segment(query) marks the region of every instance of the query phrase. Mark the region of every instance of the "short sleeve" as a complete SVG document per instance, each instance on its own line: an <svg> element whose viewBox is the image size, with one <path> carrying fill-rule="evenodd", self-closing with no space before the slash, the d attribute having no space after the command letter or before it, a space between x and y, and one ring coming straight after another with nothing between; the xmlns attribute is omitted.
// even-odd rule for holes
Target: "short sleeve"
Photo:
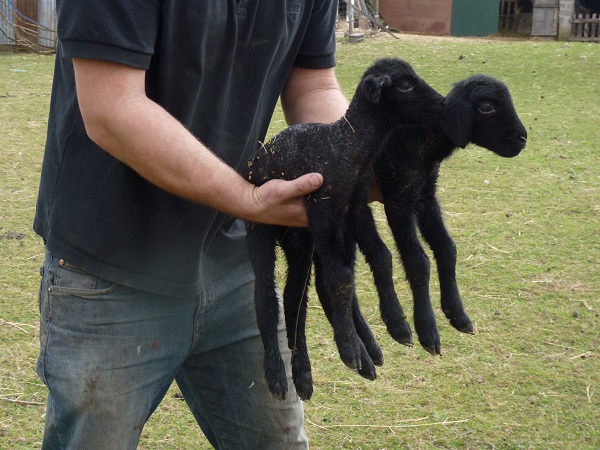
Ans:
<svg viewBox="0 0 600 450"><path fill-rule="evenodd" d="M57 30L63 53L69 57L91 58L126 64L137 68L148 69L159 30L161 3L157 0L139 0L135 2L119 0L82 1L78 0L57 0L57 9L58 23Z"/></svg>
<svg viewBox="0 0 600 450"><path fill-rule="evenodd" d="M335 51L336 47L335 32L337 17L337 12L338 2L330 0L315 0L309 24L302 44L295 61L295 65L302 67L314 69L329 68L335 66Z"/></svg>

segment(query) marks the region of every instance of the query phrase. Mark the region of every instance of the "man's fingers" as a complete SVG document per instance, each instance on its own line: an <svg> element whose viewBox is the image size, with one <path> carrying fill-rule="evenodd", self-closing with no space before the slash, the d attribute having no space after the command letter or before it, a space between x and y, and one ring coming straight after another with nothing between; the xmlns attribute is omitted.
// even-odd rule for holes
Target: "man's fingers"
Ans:
<svg viewBox="0 0 600 450"><path fill-rule="evenodd" d="M295 191L295 195L299 197L309 194L322 186L323 182L323 176L318 173L309 173L292 180L293 186L292 186Z"/></svg>
<svg viewBox="0 0 600 450"><path fill-rule="evenodd" d="M309 173L292 180L273 179L264 184L259 187L254 187L252 191L253 202L258 208L258 212L252 221L269 224L290 226L295 227L303 227L307 226L308 220L304 199L305 196L320 188L323 184L323 176L318 173Z"/></svg>

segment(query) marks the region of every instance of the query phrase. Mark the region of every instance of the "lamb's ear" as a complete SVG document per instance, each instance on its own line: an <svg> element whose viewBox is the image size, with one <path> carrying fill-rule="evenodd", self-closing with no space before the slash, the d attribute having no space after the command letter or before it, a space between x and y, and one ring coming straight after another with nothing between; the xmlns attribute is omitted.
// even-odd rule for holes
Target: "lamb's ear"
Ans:
<svg viewBox="0 0 600 450"><path fill-rule="evenodd" d="M380 102L381 96L381 92L383 88L391 85L392 83L391 79L389 75L369 75L364 78L363 83L362 90L365 97L370 103L376 104Z"/></svg>
<svg viewBox="0 0 600 450"><path fill-rule="evenodd" d="M441 124L442 129L456 147L465 148L471 139L472 128L474 119L474 111L470 101L462 95L453 95L450 93L446 98L443 110Z"/></svg>

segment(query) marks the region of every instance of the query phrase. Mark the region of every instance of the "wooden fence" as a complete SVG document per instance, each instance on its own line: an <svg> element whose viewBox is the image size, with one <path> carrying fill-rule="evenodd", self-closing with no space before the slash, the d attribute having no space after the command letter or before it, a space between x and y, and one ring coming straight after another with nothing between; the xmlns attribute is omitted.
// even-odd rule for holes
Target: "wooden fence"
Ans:
<svg viewBox="0 0 600 450"><path fill-rule="evenodd" d="M572 20L571 33L570 40L585 41L600 42L600 14L581 14L573 15Z"/></svg>

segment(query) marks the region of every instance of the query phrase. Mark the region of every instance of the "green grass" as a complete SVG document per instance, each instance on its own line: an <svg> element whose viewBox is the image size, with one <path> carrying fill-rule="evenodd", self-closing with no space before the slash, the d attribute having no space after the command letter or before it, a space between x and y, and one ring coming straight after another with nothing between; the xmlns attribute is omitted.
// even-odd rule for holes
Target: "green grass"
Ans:
<svg viewBox="0 0 600 450"><path fill-rule="evenodd" d="M445 94L453 82L475 73L487 73L508 83L517 109L529 133L529 146L518 158L506 160L474 146L458 152L443 165L438 189L446 222L459 248L458 278L466 308L478 330L474 336L461 334L452 329L436 306L444 356L435 358L419 347L401 347L388 336L378 314L377 299L368 268L361 261L357 267L360 303L382 346L386 360L375 382L366 381L344 367L337 354L330 329L312 293L307 330L315 381L315 395L306 405L307 432L313 449L455 449L597 449L600 445L600 275L600 167L597 147L600 142L600 45L581 43L462 39L403 36L398 41L385 36L354 45L339 43L337 73L345 93L350 97L364 69L377 57L394 56L405 58L434 87ZM42 242L31 230L44 141L53 63L52 56L0 53L0 251L3 263L0 269L0 448L39 448L43 429L45 388L34 373L38 348L37 309L38 268L42 260ZM179 448L209 448L188 410L172 389L144 429L140 447L146 449ZM399 261L395 269L398 292L407 312L412 312L410 296ZM374 208L385 241L392 243L380 206ZM280 111L274 117L271 134L284 127ZM434 272L431 289L435 304L440 296Z"/></svg>

